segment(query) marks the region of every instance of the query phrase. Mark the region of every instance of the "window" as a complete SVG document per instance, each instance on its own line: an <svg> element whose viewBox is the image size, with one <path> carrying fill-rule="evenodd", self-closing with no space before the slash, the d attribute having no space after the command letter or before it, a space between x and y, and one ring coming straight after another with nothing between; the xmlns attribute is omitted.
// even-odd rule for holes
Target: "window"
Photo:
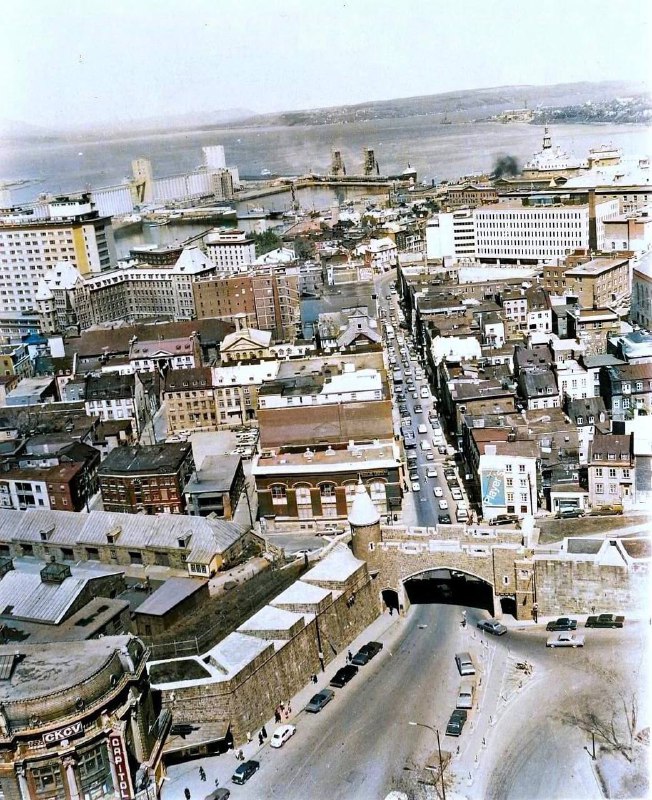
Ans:
<svg viewBox="0 0 652 800"><path fill-rule="evenodd" d="M614 468L609 468L609 477L612 478L616 478L617 476L617 470Z"/></svg>
<svg viewBox="0 0 652 800"><path fill-rule="evenodd" d="M525 465L523 464L519 464L519 472L521 473L525 473Z"/></svg>
<svg viewBox="0 0 652 800"><path fill-rule="evenodd" d="M612 495L617 495L618 493L618 488L616 484L610 484L609 487L609 494Z"/></svg>
<svg viewBox="0 0 652 800"><path fill-rule="evenodd" d="M577 425L583 425L583 417L579 416L577 418Z"/></svg>
<svg viewBox="0 0 652 800"><path fill-rule="evenodd" d="M63 788L63 784L60 765L58 764L48 764L40 767L35 767L31 769L31 773L34 783L35 790L37 794L50 794L53 790Z"/></svg>
<svg viewBox="0 0 652 800"><path fill-rule="evenodd" d="M273 502L285 502L287 498L287 491L284 485L277 484L271 486L270 489Z"/></svg>
<svg viewBox="0 0 652 800"><path fill-rule="evenodd" d="M603 468L596 468L595 472L595 476L601 478L603 477Z"/></svg>
<svg viewBox="0 0 652 800"><path fill-rule="evenodd" d="M625 467L622 471L622 475L623 479L629 479L630 477L630 469L626 468Z"/></svg>
<svg viewBox="0 0 652 800"><path fill-rule="evenodd" d="M596 483L595 490L597 495L598 494L603 494L604 492L604 485L601 483Z"/></svg>

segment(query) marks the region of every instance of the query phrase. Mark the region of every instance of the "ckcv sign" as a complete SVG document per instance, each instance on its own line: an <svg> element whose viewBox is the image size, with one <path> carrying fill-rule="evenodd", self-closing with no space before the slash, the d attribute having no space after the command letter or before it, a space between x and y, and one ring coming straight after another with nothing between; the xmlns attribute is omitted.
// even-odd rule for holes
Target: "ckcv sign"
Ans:
<svg viewBox="0 0 652 800"><path fill-rule="evenodd" d="M506 507L505 492L505 479L503 470L489 470L481 473L482 500L483 507Z"/></svg>

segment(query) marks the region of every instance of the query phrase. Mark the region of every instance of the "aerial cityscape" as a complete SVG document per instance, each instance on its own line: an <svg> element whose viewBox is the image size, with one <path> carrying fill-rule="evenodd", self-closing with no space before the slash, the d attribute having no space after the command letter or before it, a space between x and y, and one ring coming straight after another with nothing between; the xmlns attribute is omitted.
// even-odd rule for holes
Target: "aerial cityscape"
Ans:
<svg viewBox="0 0 652 800"><path fill-rule="evenodd" d="M0 69L6 81L0 131L0 800L622 800L650 795L650 682L652 522L652 169L651 11L643 4L463 0L457 5L361 0L262 0L253 4L116 0L101 9L72 0L4 8Z"/></svg>

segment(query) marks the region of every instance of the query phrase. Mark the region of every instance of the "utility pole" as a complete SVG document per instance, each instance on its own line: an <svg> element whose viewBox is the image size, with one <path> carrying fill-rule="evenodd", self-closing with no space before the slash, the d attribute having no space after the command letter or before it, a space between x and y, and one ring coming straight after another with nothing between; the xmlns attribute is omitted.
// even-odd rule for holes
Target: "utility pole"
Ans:
<svg viewBox="0 0 652 800"><path fill-rule="evenodd" d="M441 778L442 794L443 800L446 800L444 773L440 742L440 737L439 730L429 725L422 723L412 721L408 721L408 725L426 728L435 733L437 742L440 774Z"/></svg>

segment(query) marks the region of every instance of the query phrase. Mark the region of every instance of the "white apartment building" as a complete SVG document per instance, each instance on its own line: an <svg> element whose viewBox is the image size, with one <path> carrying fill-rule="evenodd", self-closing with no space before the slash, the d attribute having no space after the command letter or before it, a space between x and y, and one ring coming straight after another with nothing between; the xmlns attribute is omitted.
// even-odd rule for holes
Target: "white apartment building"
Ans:
<svg viewBox="0 0 652 800"><path fill-rule="evenodd" d="M397 263L398 253L398 248L394 241L388 237L384 237L379 239L370 239L368 243L359 245L354 252L355 255L364 257L366 263L370 265L375 272L386 272Z"/></svg>
<svg viewBox="0 0 652 800"><path fill-rule="evenodd" d="M569 359L556 366L557 380L557 384L562 401L565 395L574 399L584 399L594 397L594 378L593 373L584 368L575 360Z"/></svg>
<svg viewBox="0 0 652 800"><path fill-rule="evenodd" d="M539 262L564 257L575 250L590 247L590 212L588 204L527 206L514 202L495 204L476 208L473 213L475 223L476 253L479 260L499 263L503 261L530 262ZM600 251L604 246L604 220L618 215L618 200L607 200L595 203L597 247Z"/></svg>
<svg viewBox="0 0 652 800"><path fill-rule="evenodd" d="M216 268L218 273L234 274L240 272L246 272L250 265L256 261L255 244L253 240L249 238L245 232L240 230L212 229L204 239L204 249L207 257Z"/></svg>
<svg viewBox="0 0 652 800"><path fill-rule="evenodd" d="M51 202L44 208L27 211L18 210L0 214L0 312L30 311L36 307L36 296L40 279L59 261L70 261L85 277L114 267L116 258L114 237L110 218L99 216L88 199L88 194L77 200L62 198Z"/></svg>
<svg viewBox="0 0 652 800"><path fill-rule="evenodd" d="M324 384L318 393L312 394L308 392L302 395L267 394L259 399L259 407L268 409L273 408L295 407L302 405L310 406L376 400L383 400L382 378L379 371L372 368L356 370L354 363L344 363L342 373L332 375Z"/></svg>
<svg viewBox="0 0 652 800"><path fill-rule="evenodd" d="M537 509L537 444L532 441L517 441L488 443L484 444L484 452L480 453L478 473L480 478L480 484L482 504L482 514L485 521L493 519L500 514L516 514L520 517L534 514Z"/></svg>
<svg viewBox="0 0 652 800"><path fill-rule="evenodd" d="M470 209L462 209L453 212L436 214L428 220L426 228L426 251L428 260L442 260L446 258L451 258L456 261L461 260L475 260L476 248L475 223L473 213Z"/></svg>

